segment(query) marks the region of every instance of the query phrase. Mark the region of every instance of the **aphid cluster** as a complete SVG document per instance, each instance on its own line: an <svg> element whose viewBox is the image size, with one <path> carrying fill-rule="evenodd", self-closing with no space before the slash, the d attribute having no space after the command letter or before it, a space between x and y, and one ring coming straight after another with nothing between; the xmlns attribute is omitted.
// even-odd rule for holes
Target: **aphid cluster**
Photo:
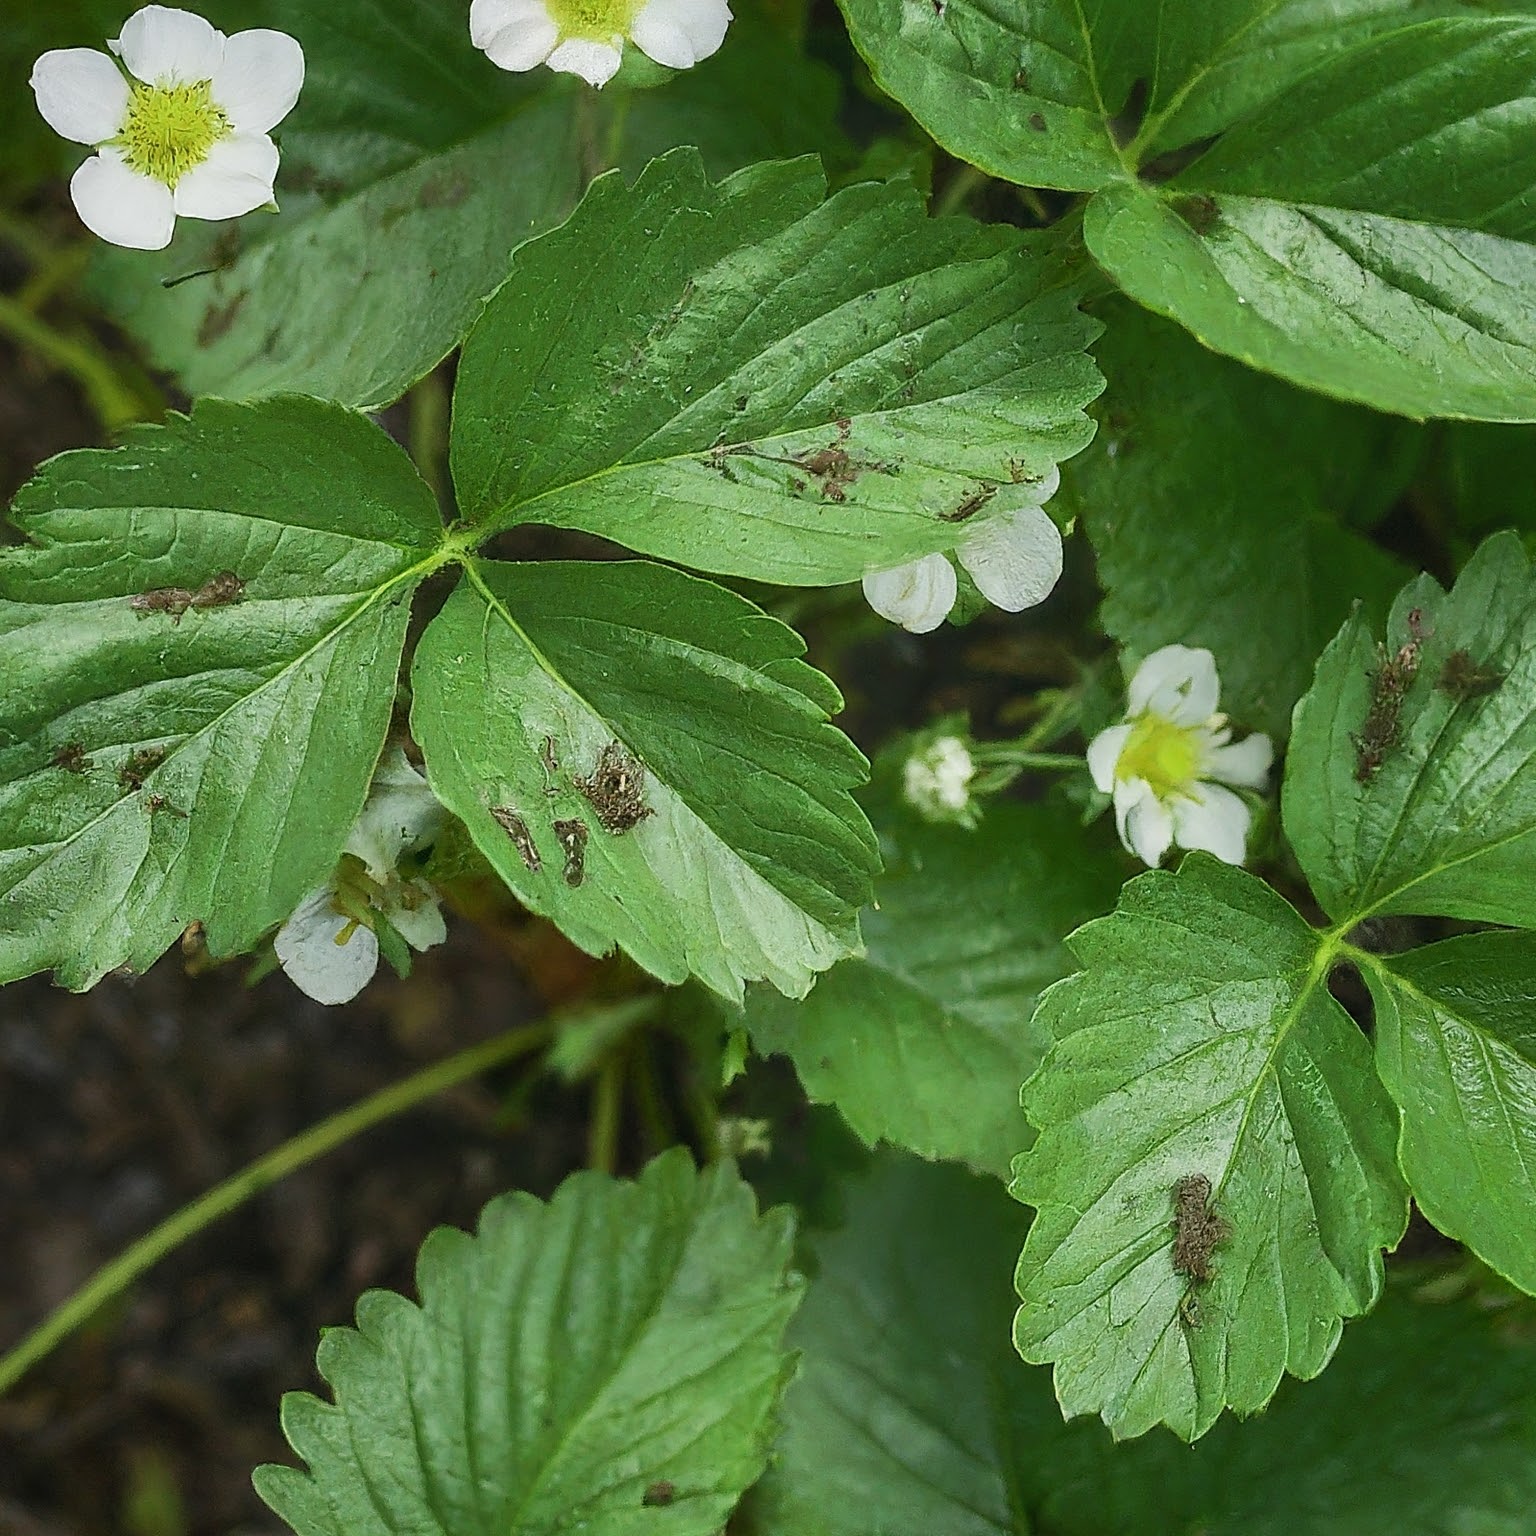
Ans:
<svg viewBox="0 0 1536 1536"><path fill-rule="evenodd" d="M1231 1237L1232 1231L1230 1224L1210 1210L1211 1183L1205 1175L1199 1173L1182 1176L1174 1186L1175 1220L1174 1269L1199 1285L1208 1282L1213 1276L1212 1257L1215 1250Z"/></svg>
<svg viewBox="0 0 1536 1536"><path fill-rule="evenodd" d="M163 761L166 755L166 749L161 747L149 747L133 752L119 769L117 777L120 785L126 790L135 792L142 788L145 780Z"/></svg>
<svg viewBox="0 0 1536 1536"><path fill-rule="evenodd" d="M83 774L90 770L93 765L91 759L87 756L84 744L79 741L70 741L57 750L51 760L51 766L73 774Z"/></svg>
<svg viewBox="0 0 1536 1536"><path fill-rule="evenodd" d="M647 1487L642 1498L642 1506L648 1508L668 1507L672 1504L676 1496L676 1488L674 1483L668 1480L658 1480Z"/></svg>
<svg viewBox="0 0 1536 1536"><path fill-rule="evenodd" d="M608 832L622 836L655 812L645 801L645 768L617 739L605 745L591 776L576 776L574 783L591 805L600 825Z"/></svg>
<svg viewBox="0 0 1536 1536"><path fill-rule="evenodd" d="M989 484L983 484L963 499L953 510L939 514L942 521L958 523L967 520L973 516L996 495L997 486Z"/></svg>
<svg viewBox="0 0 1536 1536"><path fill-rule="evenodd" d="M188 609L205 610L231 605L243 600L245 583L233 571L225 570L212 577L196 590L175 587L154 589L132 596L129 601L131 609L140 614L161 612L170 614L177 625Z"/></svg>
<svg viewBox="0 0 1536 1536"><path fill-rule="evenodd" d="M1422 645L1425 638L1420 610L1412 609L1408 615L1410 638L1394 652L1378 644L1378 664L1371 680L1371 697L1364 723L1355 740L1357 755L1355 778L1362 785L1370 782L1400 737L1402 709L1408 691L1418 674Z"/></svg>

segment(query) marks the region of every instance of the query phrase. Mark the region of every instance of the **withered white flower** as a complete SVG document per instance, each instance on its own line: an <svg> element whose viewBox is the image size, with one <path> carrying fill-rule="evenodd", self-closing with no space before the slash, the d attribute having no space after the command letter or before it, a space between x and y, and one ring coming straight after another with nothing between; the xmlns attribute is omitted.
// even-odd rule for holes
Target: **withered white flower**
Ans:
<svg viewBox="0 0 1536 1536"><path fill-rule="evenodd" d="M576 74L595 87L604 86L619 70L626 39L659 64L676 69L688 68L718 51L733 15L727 0L473 0L470 12L471 40L501 69L520 73L544 64L554 70Z"/></svg>
<svg viewBox="0 0 1536 1536"><path fill-rule="evenodd" d="M401 874L397 867L401 856L430 842L442 824L443 810L424 779L397 748L388 753L376 773L367 803L348 838L343 859L333 882L309 894L279 930L273 946L284 971L303 992L323 1004L340 1004L356 996L373 976L379 959L378 925L385 922L413 948L421 952L445 940L446 929L435 892L425 882Z"/></svg>
<svg viewBox="0 0 1536 1536"><path fill-rule="evenodd" d="M1234 744L1224 715L1217 713L1220 681L1211 651L1172 644L1152 653L1139 666L1130 684L1126 722L1099 733L1087 749L1088 764L1096 787L1112 796L1122 844L1148 866L1157 867L1171 845L1207 851L1231 865L1243 864L1251 815L1248 805L1223 784L1263 790L1274 756L1269 736L1257 732Z"/></svg>
<svg viewBox="0 0 1536 1536"><path fill-rule="evenodd" d="M942 735L908 756L903 771L903 794L908 803L928 820L957 822L963 825L975 825L975 811L971 796L971 784L976 772L972 756L964 741L954 735Z"/></svg>
<svg viewBox="0 0 1536 1536"><path fill-rule="evenodd" d="M233 219L272 202L279 153L268 132L294 107L304 80L304 58L298 41L281 32L259 28L227 36L193 13L152 4L135 12L108 46L121 62L90 48L51 49L36 61L30 80L41 116L63 137L98 149L75 171L70 194L83 223L100 238L120 246L155 250L169 245L177 216L208 220Z"/></svg>
<svg viewBox="0 0 1536 1536"><path fill-rule="evenodd" d="M1008 612L1021 612L1044 601L1059 580L1063 565L1063 541L1058 527L1042 508L1060 486L1060 472L1054 466L1044 478L1005 487L998 494L1012 498L1006 509L998 512L957 544L953 553L991 605ZM934 553L893 568L866 574L862 583L865 598L879 615L915 634L937 630L953 609L958 593L958 579L947 555Z"/></svg>

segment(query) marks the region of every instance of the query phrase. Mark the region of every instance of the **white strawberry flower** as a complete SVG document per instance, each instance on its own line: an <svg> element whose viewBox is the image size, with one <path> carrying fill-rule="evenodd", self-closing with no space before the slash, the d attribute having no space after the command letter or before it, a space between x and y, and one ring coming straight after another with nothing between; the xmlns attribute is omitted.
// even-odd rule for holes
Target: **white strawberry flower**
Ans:
<svg viewBox="0 0 1536 1536"><path fill-rule="evenodd" d="M1054 588L1064 567L1062 534L1043 507L1060 485L1059 469L1053 467L1042 479L1006 486L996 494L1010 497L1010 504L957 543L953 553L983 596L995 607L1015 614L1040 604ZM924 634L939 628L953 608L958 594L958 579L947 555L937 552L893 568L866 574L862 582L864 595L875 612L913 633Z"/></svg>
<svg viewBox="0 0 1536 1536"><path fill-rule="evenodd" d="M727 0L473 0L470 12L471 40L501 69L520 73L544 64L554 70L576 74L595 87L601 88L618 72L626 39L656 62L674 69L688 68L718 51L733 15Z"/></svg>
<svg viewBox="0 0 1536 1536"><path fill-rule="evenodd" d="M1157 867L1171 845L1207 851L1231 865L1243 864L1251 816L1249 806L1223 784L1264 790L1274 756L1270 737L1259 732L1233 744L1225 716L1218 713L1219 677L1211 651L1171 644L1152 653L1140 664L1130 684L1126 721L1097 734L1087 751L1088 765L1096 787L1112 796L1122 845L1149 866Z"/></svg>
<svg viewBox="0 0 1536 1536"><path fill-rule="evenodd" d="M176 216L214 221L235 218L272 203L279 155L268 132L292 110L304 81L304 57L298 41L284 33L260 28L227 36L193 13L152 4L133 14L108 46L121 62L90 48L51 49L36 61L30 80L41 116L65 139L97 147L71 180L71 197L86 228L110 243L138 249L162 250L171 241Z"/></svg>
<svg viewBox="0 0 1536 1536"><path fill-rule="evenodd" d="M413 948L421 952L444 941L447 932L435 891L425 882L399 872L399 858L430 843L441 826L444 811L425 781L397 748L386 756L375 775L369 798L347 841L341 865L331 883L308 894L279 930L273 946L284 971L303 992L323 1004L341 1004L354 998L373 977L379 958L378 925L385 922Z"/></svg>

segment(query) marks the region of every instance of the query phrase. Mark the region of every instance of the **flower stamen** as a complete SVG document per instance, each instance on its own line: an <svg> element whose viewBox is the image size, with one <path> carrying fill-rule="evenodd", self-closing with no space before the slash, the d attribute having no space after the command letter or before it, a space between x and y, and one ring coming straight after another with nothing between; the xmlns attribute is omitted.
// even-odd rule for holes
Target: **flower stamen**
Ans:
<svg viewBox="0 0 1536 1536"><path fill-rule="evenodd" d="M1152 714L1145 714L1135 721L1115 767L1115 777L1123 783L1137 778L1145 781L1160 799L1182 792L1199 776L1203 757L1201 732Z"/></svg>
<svg viewBox="0 0 1536 1536"><path fill-rule="evenodd" d="M134 85L127 113L116 142L129 168L174 189L180 179L205 161L212 148L232 130L227 115L213 100L210 80L181 86Z"/></svg>

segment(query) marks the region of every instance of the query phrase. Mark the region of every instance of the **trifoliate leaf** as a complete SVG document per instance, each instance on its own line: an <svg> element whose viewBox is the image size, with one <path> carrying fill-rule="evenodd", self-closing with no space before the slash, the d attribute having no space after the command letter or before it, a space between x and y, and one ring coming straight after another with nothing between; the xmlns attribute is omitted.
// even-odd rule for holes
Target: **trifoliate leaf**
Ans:
<svg viewBox="0 0 1536 1536"><path fill-rule="evenodd" d="M759 990L749 997L748 1022L758 1050L789 1054L810 1096L833 1103L866 1142L887 1140L931 1157L959 1159L1002 1177L1030 1134L1018 1103L1018 1086L1037 1065L1044 1046L1029 1021L1039 991L1071 967L1061 941L1069 930L1112 905L1119 882L1118 862L1054 806L1000 803L989 808L980 830L924 824L909 815L884 821L887 868L875 885L875 907L862 918L868 954L836 966L799 1005Z"/></svg>
<svg viewBox="0 0 1536 1536"><path fill-rule="evenodd" d="M840 0L854 41L881 87L899 100L948 151L996 176L1025 185L1088 191L1125 178L1147 160L1219 130L1338 48L1385 22L1383 0L1339 0L1322 11L1302 0L1168 0L1157 7L1121 0L1091 6L1069 3L998 6L978 0Z"/></svg>
<svg viewBox="0 0 1536 1536"><path fill-rule="evenodd" d="M1381 1249L1393 1246L1405 1228L1406 1200L1394 1159L1395 1122L1362 1033L1326 991L1327 950L1284 900L1250 875L1196 853L1176 873L1150 872L1125 886L1117 912L1080 930L1069 943L1083 971L1046 992L1036 1018L1055 1042L1024 1092L1024 1108L1041 1135L1016 1165L1014 1193L1038 1212L1019 1264L1016 1345L1027 1360L1055 1363L1056 1392L1067 1414L1097 1412L1119 1438L1165 1423L1186 1440L1205 1434L1225 1407L1252 1413L1268 1402L1286 1372L1308 1378L1323 1369L1337 1344L1343 1319L1369 1310L1381 1291Z"/></svg>
<svg viewBox="0 0 1536 1536"><path fill-rule="evenodd" d="M1470 1246L1480 1257L1526 1291L1536 1293L1536 934L1472 934L1364 965L1376 1008L1375 1032L1380 1073L1402 1116L1399 1158L1417 1203L1436 1227Z"/></svg>
<svg viewBox="0 0 1536 1536"><path fill-rule="evenodd" d="M573 97L536 92L534 82L514 83L472 46L464 8L373 0L216 0L199 8L228 31L271 25L301 39L308 73L298 106L278 131L284 156L276 187L283 214L210 226L184 220L169 250L151 253L102 248L93 285L108 310L189 393L247 397L297 389L372 409L395 399L460 342L520 242L555 225L575 203L581 179Z"/></svg>
<svg viewBox="0 0 1536 1536"><path fill-rule="evenodd" d="M1392 0L1191 0L999 6L983 0L841 0L856 44L882 84L951 152L1015 183L1091 191L1082 226L1088 251L1132 298L1186 326L1203 344L1309 388L1402 414L1514 421L1536 420L1536 227L1530 219L1525 145L1536 127L1536 24L1516 16L1407 14Z"/></svg>
<svg viewBox="0 0 1536 1536"><path fill-rule="evenodd" d="M1085 348L1098 332L1060 283L1054 241L1004 227L930 218L909 183L855 185L826 201L823 174L811 161L758 165L711 186L693 149L654 162L631 189L616 174L600 178L562 229L524 247L466 345L456 385L452 464L460 505L469 523L488 532L524 522L579 528L694 568L795 585L837 584L958 543L961 529L978 528L1093 435L1082 409L1102 385Z"/></svg>
<svg viewBox="0 0 1536 1536"><path fill-rule="evenodd" d="M117 966L144 969L191 923L202 923L213 954L240 952L289 913L332 867L363 801L387 728L413 587L437 561L442 527L434 500L401 451L367 419L332 404L290 397L249 408L202 401L191 418L135 430L120 450L72 452L50 462L16 500L13 517L31 544L0 555L0 981L52 967L63 984L83 989Z"/></svg>
<svg viewBox="0 0 1536 1536"><path fill-rule="evenodd" d="M1408 572L1397 561L1340 524L1341 499L1359 479L1384 476L1391 420L1309 395L1211 354L1178 329L1120 302L1096 354L1111 383L1102 408L1104 421L1095 443L1068 468L1062 497L1080 511L1098 557L1105 629L1137 658L1174 641L1210 649L1218 659L1224 711L1282 740L1289 730L1292 707L1310 682L1316 656L1359 600L1369 616L1382 616Z"/></svg>
<svg viewBox="0 0 1536 1536"><path fill-rule="evenodd" d="M888 1155L865 1177L846 1181L848 1216L843 1230L813 1239L815 1277L789 1335L803 1360L783 1405L784 1429L769 1471L751 1498L757 1536L1271 1536L1389 1536L1524 1532L1536 1493L1536 1343L1527 1309L1416 1300L1406 1284L1392 1285L1371 1315L1350 1326L1329 1369L1317 1382L1285 1382L1267 1411L1250 1422L1222 1421L1192 1449L1161 1433L1116 1446L1097 1421L1062 1423L1046 1371L1023 1366L1007 1347L1007 1264L1025 1220L991 1181Z"/></svg>
<svg viewBox="0 0 1536 1536"><path fill-rule="evenodd" d="M1319 902L1341 924L1384 913L1415 913L1523 925L1536 924L1536 583L1518 538L1502 533L1481 546L1448 594L1426 575L1405 586L1393 608L1382 643L1362 617L1351 618L1321 658L1313 686L1298 706L1284 794L1284 825Z"/></svg>
<svg viewBox="0 0 1536 1536"><path fill-rule="evenodd" d="M309 1470L265 1466L255 1474L260 1495L302 1536L468 1536L493 1530L527 1536L629 1536L648 1531L714 1536L765 1462L771 1415L791 1364L779 1341L798 1300L798 1280L786 1274L791 1231L781 1214L756 1217L751 1194L728 1164L696 1174L682 1152L652 1162L635 1185L586 1172L569 1179L546 1205L524 1194L505 1195L485 1208L476 1236L441 1228L424 1243L418 1263L419 1306L392 1292L368 1292L358 1304L356 1329L333 1329L324 1335L317 1360L335 1403L294 1392L283 1400L283 1431Z"/></svg>
<svg viewBox="0 0 1536 1536"><path fill-rule="evenodd" d="M413 724L434 790L465 822L481 850L528 908L552 918L575 942L595 954L619 945L656 976L675 983L694 973L721 995L738 1001L744 979L765 978L790 995L804 995L817 973L859 948L857 910L867 901L877 857L874 837L848 790L865 776L864 758L827 719L842 703L831 682L803 662L800 638L748 602L707 581L643 562L477 565L422 637L415 660Z"/></svg>

